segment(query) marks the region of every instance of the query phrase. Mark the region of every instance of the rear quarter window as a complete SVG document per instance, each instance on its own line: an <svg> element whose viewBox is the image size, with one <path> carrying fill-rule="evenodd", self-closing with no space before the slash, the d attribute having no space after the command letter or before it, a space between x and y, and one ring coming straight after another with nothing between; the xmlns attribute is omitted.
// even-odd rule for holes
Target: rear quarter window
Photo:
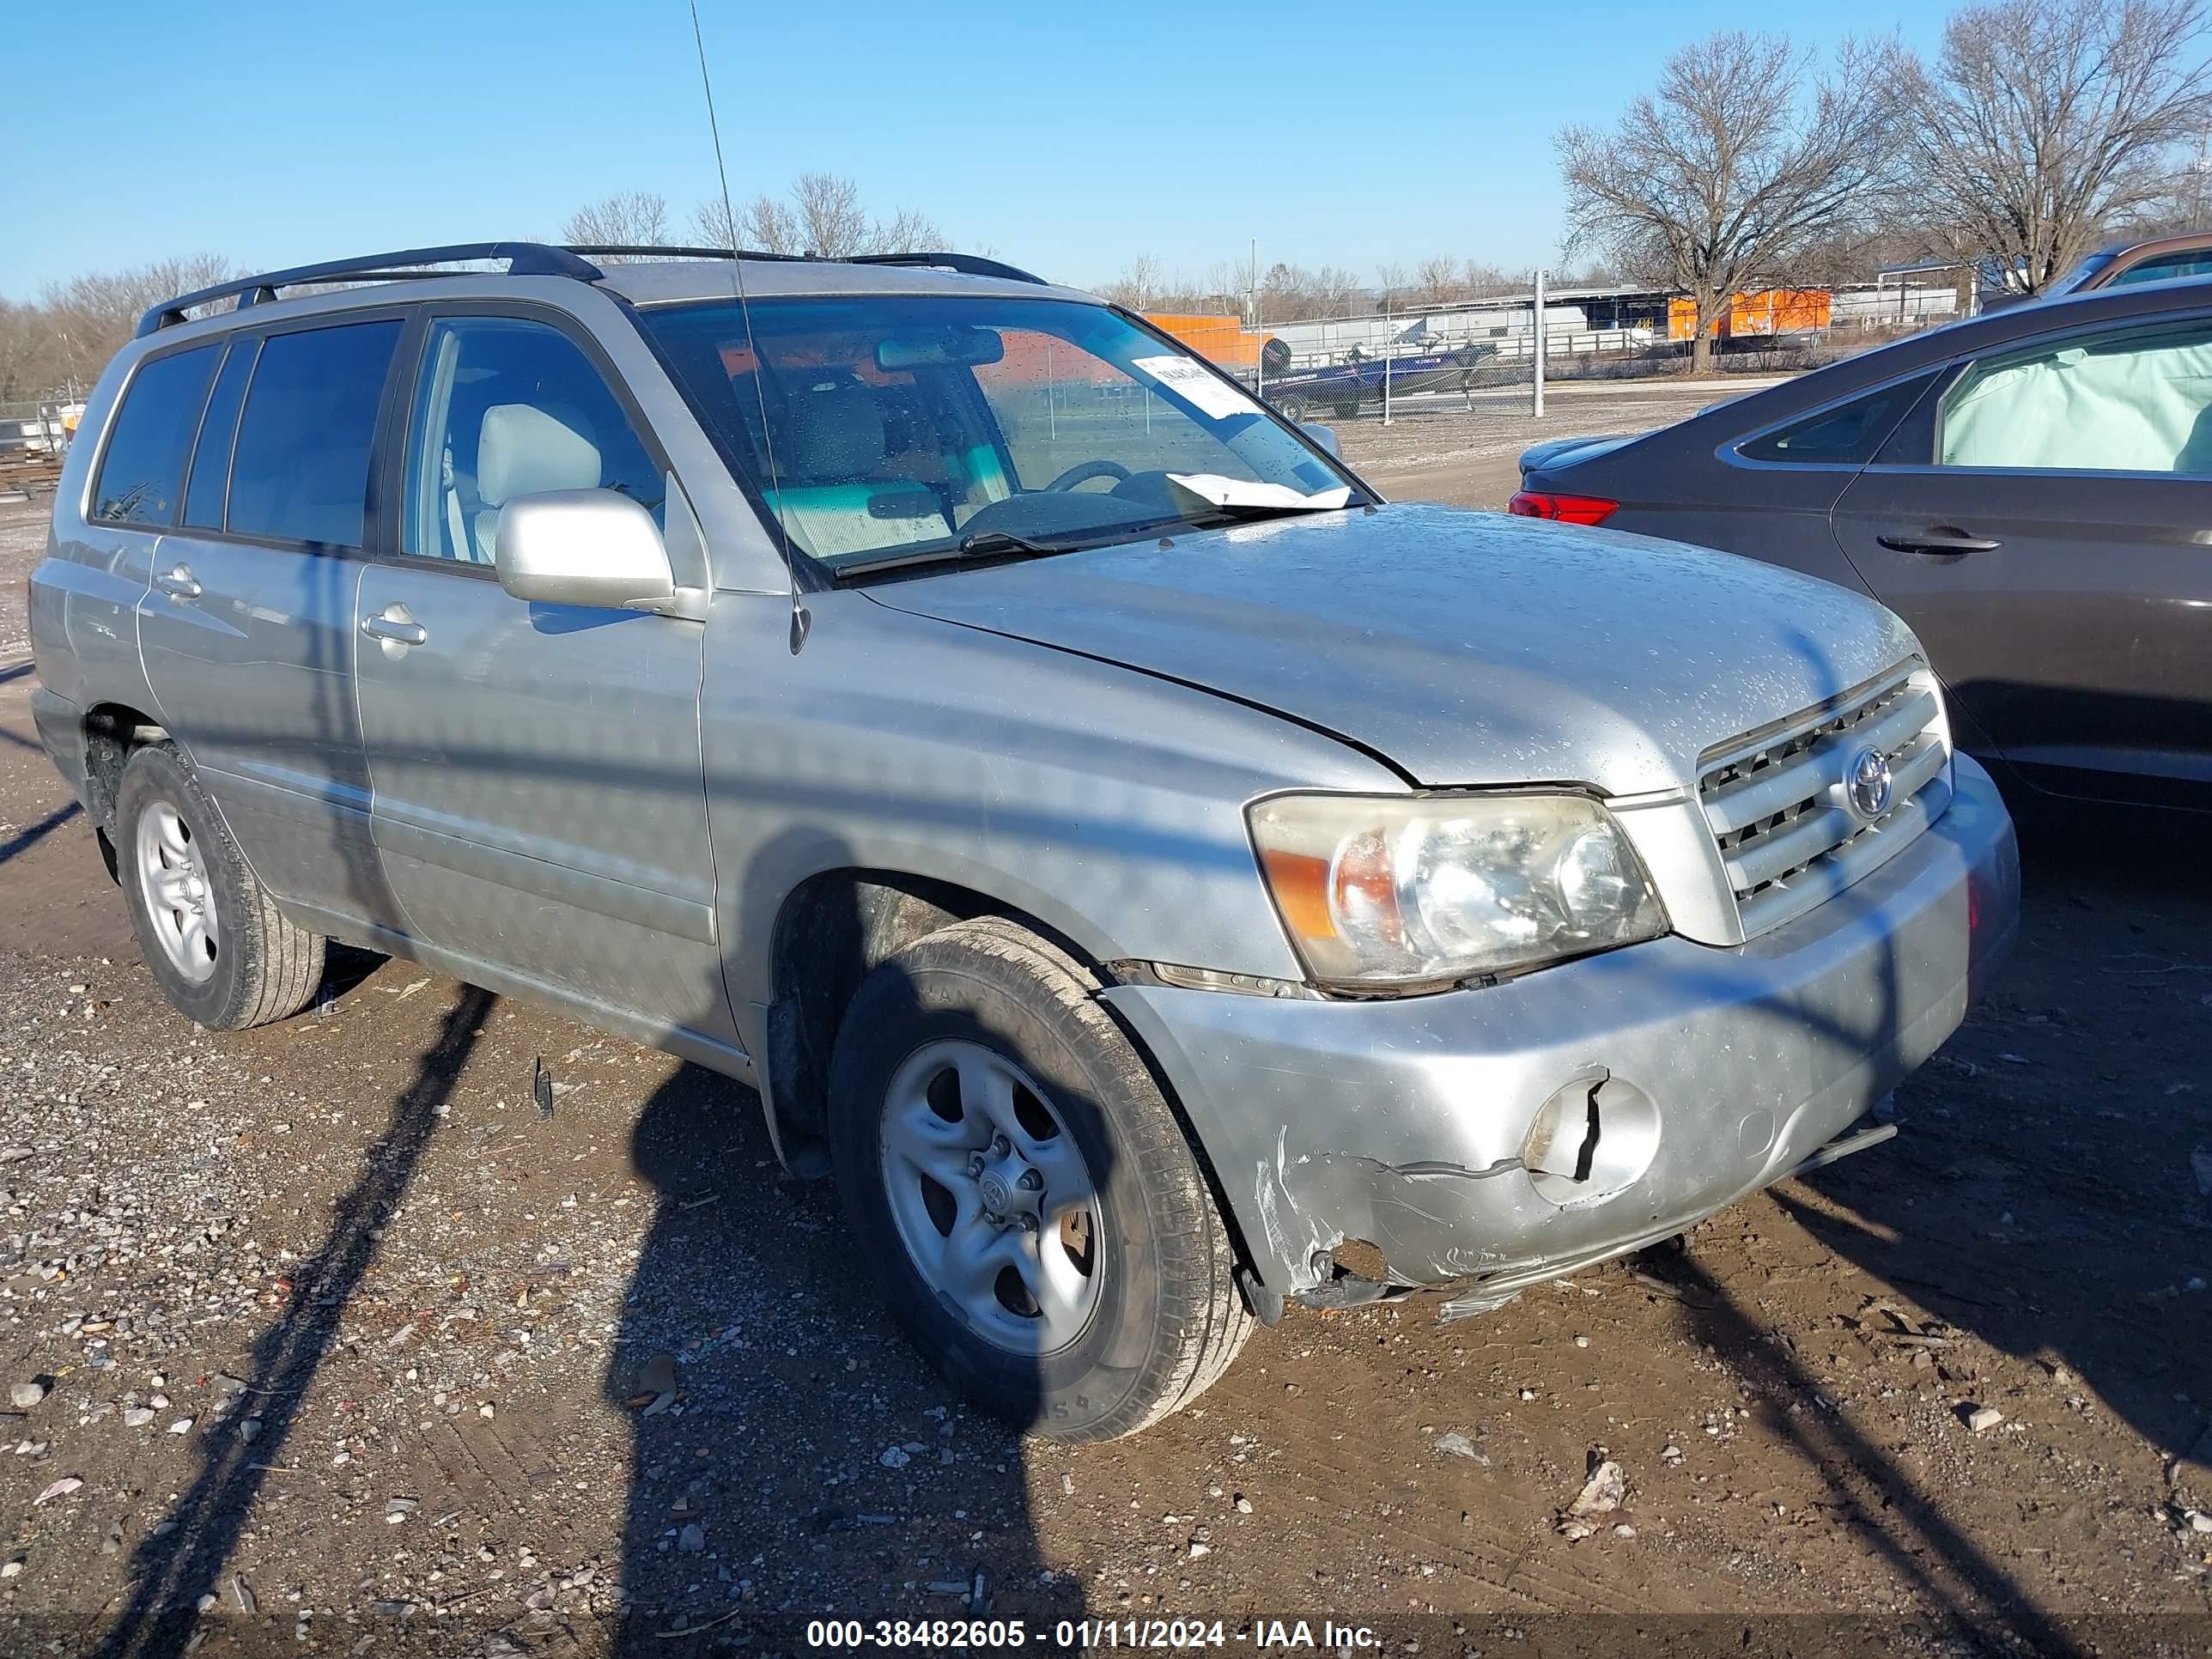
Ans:
<svg viewBox="0 0 2212 1659"><path fill-rule="evenodd" d="M272 335L263 344L246 398L233 453L226 523L230 532L278 541L354 549L362 544L374 428L387 371L402 327L395 318Z"/></svg>
<svg viewBox="0 0 2212 1659"><path fill-rule="evenodd" d="M1884 441L1936 378L1933 372L1886 386L1737 445L1737 453L1748 460L1797 464L1862 466L1870 462Z"/></svg>
<svg viewBox="0 0 2212 1659"><path fill-rule="evenodd" d="M141 364L131 379L113 420L94 491L92 518L106 523L164 526L174 523L186 459L220 349L212 344L155 358Z"/></svg>

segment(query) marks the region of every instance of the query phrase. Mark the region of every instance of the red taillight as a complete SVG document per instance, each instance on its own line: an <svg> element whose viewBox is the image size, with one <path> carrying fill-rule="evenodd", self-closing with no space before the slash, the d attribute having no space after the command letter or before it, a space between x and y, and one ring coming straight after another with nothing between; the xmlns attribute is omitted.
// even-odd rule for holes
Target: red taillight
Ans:
<svg viewBox="0 0 2212 1659"><path fill-rule="evenodd" d="M1507 509L1510 514L1581 525L1600 525L1617 509L1620 503L1610 499L1538 491L1523 490L1512 495Z"/></svg>

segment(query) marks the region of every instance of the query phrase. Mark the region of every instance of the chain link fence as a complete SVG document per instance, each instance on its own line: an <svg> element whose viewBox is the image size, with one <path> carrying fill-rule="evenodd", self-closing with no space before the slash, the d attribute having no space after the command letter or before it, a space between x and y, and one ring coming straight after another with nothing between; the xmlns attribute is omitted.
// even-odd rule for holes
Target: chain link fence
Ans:
<svg viewBox="0 0 2212 1659"><path fill-rule="evenodd" d="M1533 392L1540 345L1533 289L1432 305L1376 305L1347 316L1274 318L1151 312L1151 319L1298 419L1447 418ZM1717 321L1710 371L1714 377L1796 373L1961 314L1960 295L1953 285L1890 281L1831 289L1772 289L1739 295ZM1689 373L1696 313L1689 301L1661 291L1620 286L1555 289L1546 295L1540 348L1547 381L1681 378Z"/></svg>

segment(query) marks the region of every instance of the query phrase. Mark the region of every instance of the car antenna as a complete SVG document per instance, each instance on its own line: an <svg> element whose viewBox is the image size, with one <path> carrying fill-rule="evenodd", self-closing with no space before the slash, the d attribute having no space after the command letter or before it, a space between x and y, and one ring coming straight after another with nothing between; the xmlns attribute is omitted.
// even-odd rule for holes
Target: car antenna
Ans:
<svg viewBox="0 0 2212 1659"><path fill-rule="evenodd" d="M743 321L769 476L769 499L778 503L775 515L777 535L787 574L791 611L789 647L794 656L803 648L811 628L811 613L801 599L796 560L781 503L780 483L763 387L763 366L755 340L724 156L696 0L688 0L725 215L724 228L729 240L733 292Z"/></svg>

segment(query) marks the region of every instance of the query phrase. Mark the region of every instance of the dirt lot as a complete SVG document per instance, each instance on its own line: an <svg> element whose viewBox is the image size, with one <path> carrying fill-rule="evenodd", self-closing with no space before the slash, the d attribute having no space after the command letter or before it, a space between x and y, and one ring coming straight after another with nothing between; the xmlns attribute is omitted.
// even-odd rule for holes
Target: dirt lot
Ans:
<svg viewBox="0 0 2212 1659"><path fill-rule="evenodd" d="M1425 1653L1820 1650L1847 1612L1867 1644L1931 1651L2140 1650L2149 1632L2116 1615L2193 1615L2171 1652L2212 1644L2212 1541L2187 1513L2212 1508L2212 879L2187 838L2112 819L2059 826L2030 840L2023 936L1996 994L1898 1099L1896 1141L1724 1212L1674 1252L1589 1272L1480 1319L1440 1328L1427 1301L1334 1316L1294 1312L1194 1409L1132 1442L1073 1450L1027 1443L964 1409L878 1315L828 1191L777 1174L749 1094L662 1057L396 963L346 957L315 1012L241 1036L205 1035L167 1010L143 970L88 830L33 744L20 605L43 525L20 506L0 512L0 1380L22 1389L0 1480L0 1651L286 1652L670 1652L796 1644L778 1614L957 1618L978 1584L999 1614L1223 1617L1231 1646L1255 1617L1365 1620ZM1391 492L1494 501L1527 427L1500 416L1492 430L1358 429L1346 445ZM1555 1528L1599 1455L1626 1471L1626 1509L1578 1543ZM1659 418L1672 406L1613 392L1606 425ZM550 1119L531 1099L539 1059L557 1081Z"/></svg>

